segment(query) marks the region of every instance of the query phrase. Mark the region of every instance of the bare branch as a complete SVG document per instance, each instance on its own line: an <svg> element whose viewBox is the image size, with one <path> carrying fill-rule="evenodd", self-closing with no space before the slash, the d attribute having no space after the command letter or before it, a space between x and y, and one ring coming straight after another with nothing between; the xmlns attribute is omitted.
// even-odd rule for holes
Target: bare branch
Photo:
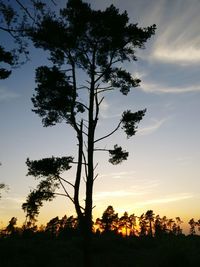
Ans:
<svg viewBox="0 0 200 267"><path fill-rule="evenodd" d="M97 162L93 170L95 170L97 168L98 164Z"/></svg>
<svg viewBox="0 0 200 267"><path fill-rule="evenodd" d="M74 202L74 201L72 197L70 196L62 182L62 181L59 176L58 179L63 189L66 194L66 198L67 196L72 202L73 204Z"/></svg>
<svg viewBox="0 0 200 267"><path fill-rule="evenodd" d="M59 176L59 180L60 179L66 183L70 185L74 188L74 185L68 181L63 178Z"/></svg>
<svg viewBox="0 0 200 267"><path fill-rule="evenodd" d="M113 88L109 88L105 89L102 89L97 92L97 94L104 93L102 92L109 91L113 91L115 89Z"/></svg>
<svg viewBox="0 0 200 267"><path fill-rule="evenodd" d="M70 162L74 164L79 164L79 162ZM82 165L89 165L86 163L82 163Z"/></svg>
<svg viewBox="0 0 200 267"><path fill-rule="evenodd" d="M69 198L69 195L55 192L53 194L55 195L67 197ZM79 207L83 210L86 210L81 206Z"/></svg>
<svg viewBox="0 0 200 267"><path fill-rule="evenodd" d="M35 20L33 16L32 16L28 10L19 0L15 0L19 6L23 9L28 16L35 22Z"/></svg>
<svg viewBox="0 0 200 267"><path fill-rule="evenodd" d="M102 97L99 103L99 107L104 99L104 97Z"/></svg>
<svg viewBox="0 0 200 267"><path fill-rule="evenodd" d="M123 121L120 121L116 128L110 133L94 141L94 143L98 142L106 138L107 138L116 132L119 128L122 122Z"/></svg>
<svg viewBox="0 0 200 267"><path fill-rule="evenodd" d="M95 148L94 151L104 151L109 152L109 149L105 149Z"/></svg>
<svg viewBox="0 0 200 267"><path fill-rule="evenodd" d="M99 175L100 174L96 174L93 180L94 182L96 180Z"/></svg>
<svg viewBox="0 0 200 267"><path fill-rule="evenodd" d="M57 5L54 0L49 0L56 6Z"/></svg>
<svg viewBox="0 0 200 267"><path fill-rule="evenodd" d="M80 90L85 89L89 90L89 87L87 86L81 86L76 88L78 89L76 90Z"/></svg>

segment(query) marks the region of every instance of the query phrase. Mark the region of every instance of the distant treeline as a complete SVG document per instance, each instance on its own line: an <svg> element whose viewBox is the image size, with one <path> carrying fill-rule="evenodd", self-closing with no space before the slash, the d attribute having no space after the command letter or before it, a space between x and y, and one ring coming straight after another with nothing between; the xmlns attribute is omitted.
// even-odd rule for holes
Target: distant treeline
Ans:
<svg viewBox="0 0 200 267"><path fill-rule="evenodd" d="M149 236L150 237L159 237L167 235L183 235L183 231L181 225L183 222L179 216L174 219L165 217L167 216L160 217L160 215L155 215L153 210L149 210L138 217L134 214L129 215L127 212L124 212L123 216L119 217L118 213L116 213L114 209L110 204L103 213L101 217L96 219L93 223L93 232L98 235L110 234L115 235L139 237ZM73 216L66 217L66 215L60 219L58 216L52 219L45 225L37 226L35 220L31 221L26 221L22 227L17 227L17 217L12 217L8 225L4 228L0 230L0 237L14 236L23 235L27 236L31 236L35 234L42 234L54 237L77 234L79 233L79 227L77 218ZM188 223L190 227L189 232L190 235L194 235L200 231L200 220L196 221L192 218Z"/></svg>

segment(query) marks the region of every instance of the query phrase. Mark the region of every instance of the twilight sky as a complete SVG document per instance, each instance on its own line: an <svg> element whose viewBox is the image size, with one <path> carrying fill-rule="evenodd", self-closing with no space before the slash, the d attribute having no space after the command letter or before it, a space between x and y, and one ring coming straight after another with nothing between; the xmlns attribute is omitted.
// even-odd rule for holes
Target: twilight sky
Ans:
<svg viewBox="0 0 200 267"><path fill-rule="evenodd" d="M191 218L200 219L200 170L199 166L200 158L200 125L199 121L200 107L200 27L200 0L194 0L88 0L93 9L104 9L112 3L122 11L127 10L132 23L138 22L139 26L148 26L155 23L157 27L156 34L147 42L146 49L137 52L138 61L128 66L129 71L142 80L141 86L133 90L127 97L119 93L109 94L102 106L100 126L97 135L106 133L115 126L123 111L127 109L137 110L147 108L147 114L139 126L139 130L135 137L129 139L122 133L116 134L104 143L104 147L118 143L125 149L129 151L129 159L117 167L109 164L104 154L98 154L96 159L99 163L98 170L99 176L95 183L94 194L94 216L100 216L107 206L111 204L120 215L125 211L139 215L149 209L153 209L155 213L169 217L179 216L186 222ZM0 81L0 160L3 164L0 168L0 181L4 182L9 185L10 189L8 193L3 193L0 202L0 225L7 223L12 216L16 216L21 223L25 218L21 206L30 190L34 188L36 183L32 177L26 177L27 169L25 163L27 156L31 159L38 159L51 156L76 155L76 143L71 129L65 125L43 128L40 119L35 113L31 112L32 104L30 99L34 91L34 85L35 67L47 63L44 51L31 51L31 61L20 68L14 70L12 75L9 79ZM45 205L40 211L39 222L43 223L53 217L74 214L73 206L66 199L57 199ZM73 182L73 170L67 174ZM65 2L60 0L61 5Z"/></svg>

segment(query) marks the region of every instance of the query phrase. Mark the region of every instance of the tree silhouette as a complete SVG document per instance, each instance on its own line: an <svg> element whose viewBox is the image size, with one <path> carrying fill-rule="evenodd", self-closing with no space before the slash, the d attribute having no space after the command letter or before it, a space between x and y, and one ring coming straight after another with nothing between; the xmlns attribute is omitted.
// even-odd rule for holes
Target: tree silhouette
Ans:
<svg viewBox="0 0 200 267"><path fill-rule="evenodd" d="M145 216L144 212L138 219L139 219L140 232L140 236L146 236L148 232L148 224L145 217Z"/></svg>
<svg viewBox="0 0 200 267"><path fill-rule="evenodd" d="M198 231L200 231L200 218L196 223L197 227L198 227Z"/></svg>
<svg viewBox="0 0 200 267"><path fill-rule="evenodd" d="M172 233L176 235L181 235L182 233L181 225L183 222L180 217L176 217L175 220L175 221L172 227Z"/></svg>
<svg viewBox="0 0 200 267"><path fill-rule="evenodd" d="M59 232L60 226L60 221L58 217L58 216L54 218L49 221L46 226L45 230L46 232L51 234L53 236L57 236Z"/></svg>
<svg viewBox="0 0 200 267"><path fill-rule="evenodd" d="M148 235L152 237L153 235L153 225L152 225L154 221L154 214L152 210L148 210L145 214L145 219L148 223Z"/></svg>
<svg viewBox="0 0 200 267"><path fill-rule="evenodd" d="M112 5L104 11L96 10L92 10L89 5L79 0L73 1L69 0L67 4L66 8L60 10L60 17L50 13L45 15L37 26L29 29L28 35L32 40L35 46L49 51L51 56L51 60L54 65L51 67L44 66L40 67L36 70L36 81L38 85L36 89L36 93L32 99L34 106L34 112L42 117L43 126L51 126L63 121L70 125L76 132L78 144L78 158L76 179L74 185L74 195L73 199L80 223L83 222L87 231L91 231L92 221L92 200L93 184L95 179L94 168L94 152L99 149L94 146L102 140L108 137L120 128L124 129L128 137L133 136L137 129L137 125L144 115L145 109L134 113L129 110L124 112L120 121L115 130L105 136L95 139L95 133L99 118L100 106L104 99L103 93L119 88L123 95L127 95L131 88L139 85L139 79L134 79L129 72L116 65L131 60L136 60L135 49L144 47L144 43L154 34L155 29L155 25L145 28L140 28L135 24L128 24L128 17L126 12L119 14L119 11ZM110 163L117 164L128 158L128 153L122 150L123 149L115 144L114 149L107 150L110 155ZM82 171L85 171L86 181L86 198L84 211L81 210L79 199L79 190ZM77 69L81 69L88 76L88 80L84 86L78 86L79 80ZM29 172L35 176L38 176L37 171L31 173L31 169L37 168L34 161L27 161ZM81 89L89 95L88 100L82 102L78 95ZM48 172L42 172L40 168L40 176L48 177ZM49 166L48 159L43 163ZM86 151L84 151L84 143L86 143ZM49 176L53 176L50 170ZM40 167L39 160L37 166ZM88 118L86 121L86 114ZM55 173L53 173L55 179Z"/></svg>
<svg viewBox="0 0 200 267"><path fill-rule="evenodd" d="M130 229L130 225L128 213L126 212L125 211L123 216L119 218L119 221L118 226L119 230L123 231L124 228L125 230L125 236L128 236L128 229Z"/></svg>
<svg viewBox="0 0 200 267"><path fill-rule="evenodd" d="M192 220L191 218L189 222L188 222L190 226L190 227L189 231L191 235L193 235L197 232L195 231L196 223L193 217Z"/></svg>
<svg viewBox="0 0 200 267"><path fill-rule="evenodd" d="M116 213L115 212L112 206L108 206L104 212L103 213L101 220L102 227L105 233L111 232L112 231L117 232L118 226L118 214Z"/></svg>
<svg viewBox="0 0 200 267"><path fill-rule="evenodd" d="M121 231L123 235L128 236L135 236L137 231L136 232L135 226L136 228L136 216L133 214L132 214L129 216L127 212L126 213L125 211L123 216L119 218L118 226L118 230L119 232ZM125 230L125 234L124 232Z"/></svg>
<svg viewBox="0 0 200 267"><path fill-rule="evenodd" d="M7 234L12 235L15 233L15 226L17 223L17 218L16 217L12 217L11 220L10 220L8 225L5 230Z"/></svg>
<svg viewBox="0 0 200 267"><path fill-rule="evenodd" d="M130 110L124 111L120 120L114 129L103 136L96 138L96 131L100 116L100 108L107 93L118 89L125 97L129 93L131 88L139 86L140 81L123 68L123 63L136 60L136 48L144 48L144 43L155 33L155 25L145 28L141 28L136 24L129 23L127 12L120 14L118 9L112 5L104 10L92 10L90 5L79 0L69 0L65 8L61 9L58 16L54 13L46 12L39 22L28 30L26 36L32 40L36 48L41 48L49 52L52 66L42 66L36 69L36 79L37 87L32 99L34 107L33 111L40 116L45 127L50 126L63 122L72 127L77 138L78 148L76 162L76 176L73 184L63 179L54 172L46 172L45 164L49 165L52 160L48 159L39 161L27 161L30 173L37 177L43 177L53 184L55 179L63 189L66 195L74 204L78 217L79 227L88 240L92 230L93 186L96 178L94 156L96 151L107 151L110 157L109 162L115 165L127 159L128 153L116 144L113 148L105 149L99 148L98 144L121 128L125 131L127 138L135 135L138 123L143 119L146 109L134 112ZM80 202L80 188L82 177L85 177L85 202L83 208ZM71 186L74 190L73 196L69 195L66 186ZM41 165L45 168L44 172L40 169ZM86 77L84 83L81 77ZM40 172L35 171L37 166Z"/></svg>
<svg viewBox="0 0 200 267"><path fill-rule="evenodd" d="M136 229L137 222L136 224L137 215L136 217L135 214L131 214L129 217L130 232L130 233L131 236L135 236L136 235L138 231Z"/></svg>

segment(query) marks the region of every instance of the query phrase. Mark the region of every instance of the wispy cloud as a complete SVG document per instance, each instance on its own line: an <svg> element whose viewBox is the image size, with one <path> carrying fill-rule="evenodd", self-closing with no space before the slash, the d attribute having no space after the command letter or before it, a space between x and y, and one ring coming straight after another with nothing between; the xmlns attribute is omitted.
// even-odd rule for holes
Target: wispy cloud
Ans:
<svg viewBox="0 0 200 267"><path fill-rule="evenodd" d="M137 173L134 171L125 171L121 172L115 172L107 174L103 174L99 176L102 178L103 177L109 177L110 179L114 179L127 178L131 178Z"/></svg>
<svg viewBox="0 0 200 267"><path fill-rule="evenodd" d="M144 196L152 192L156 188L161 184L156 180L142 179L139 180L135 180L135 184L134 185L129 187L128 190L103 191L94 193L94 197L95 201L100 201L106 200L106 201L110 199L110 200L118 198L132 198L140 196Z"/></svg>
<svg viewBox="0 0 200 267"><path fill-rule="evenodd" d="M16 208L19 208L25 200L26 199L24 199L20 197L10 196L12 197L3 197L1 200L0 205L0 209L5 210Z"/></svg>
<svg viewBox="0 0 200 267"><path fill-rule="evenodd" d="M0 101L6 101L11 99L18 98L19 96L18 94L10 91L4 88L0 88Z"/></svg>
<svg viewBox="0 0 200 267"><path fill-rule="evenodd" d="M165 94L180 94L192 92L200 92L200 84L196 85L184 86L170 86L157 83L147 82L143 82L140 88L145 92L148 93Z"/></svg>
<svg viewBox="0 0 200 267"><path fill-rule="evenodd" d="M172 202L183 201L181 200L191 199L193 196L193 194L189 193L181 193L179 194L166 196L162 198L160 198L152 199L140 202L135 203L134 205L140 207L138 206L143 206L151 204L166 204Z"/></svg>
<svg viewBox="0 0 200 267"><path fill-rule="evenodd" d="M97 201L106 199L110 198L108 199L117 198L115 197L120 198L124 197L137 196L145 194L142 192L134 192L122 190L118 190L120 191L109 191L97 192L94 196L94 200Z"/></svg>
<svg viewBox="0 0 200 267"><path fill-rule="evenodd" d="M181 156L175 159L175 160L178 164L185 165L186 165L192 161L192 157L190 157L186 156L186 157Z"/></svg>
<svg viewBox="0 0 200 267"><path fill-rule="evenodd" d="M18 203L20 204L24 202L24 199L20 197L5 197L4 200L7 201L15 203L19 204Z"/></svg>
<svg viewBox="0 0 200 267"><path fill-rule="evenodd" d="M177 48L176 45L167 46L159 44L160 45L155 45L154 51L152 55L153 55L154 59L155 59L167 62L177 63L183 65L193 64L198 63L200 64L200 49L198 49L195 47L190 46L190 44L187 44L184 46Z"/></svg>
<svg viewBox="0 0 200 267"><path fill-rule="evenodd" d="M116 118L121 116L121 114L117 113L118 114L111 112L113 111L113 107L112 109L110 109L110 105L108 101L109 100L106 100L104 99L101 104L100 107L100 114L101 118L106 119Z"/></svg>
<svg viewBox="0 0 200 267"><path fill-rule="evenodd" d="M165 122L169 120L169 118L162 118L164 119L157 120L153 120L152 124L148 126L142 128L138 130L137 136L138 135L147 135L151 134L155 132L162 127Z"/></svg>
<svg viewBox="0 0 200 267"><path fill-rule="evenodd" d="M200 21L199 13L200 7L200 2L197 0L193 0L192 2L183 0L171 2L168 6L168 1L164 0L165 4L160 11L162 15L162 23L158 26L157 37L154 43L152 53L152 58L156 60L178 64L193 64L200 63L200 49L199 45L200 41L199 27Z"/></svg>

